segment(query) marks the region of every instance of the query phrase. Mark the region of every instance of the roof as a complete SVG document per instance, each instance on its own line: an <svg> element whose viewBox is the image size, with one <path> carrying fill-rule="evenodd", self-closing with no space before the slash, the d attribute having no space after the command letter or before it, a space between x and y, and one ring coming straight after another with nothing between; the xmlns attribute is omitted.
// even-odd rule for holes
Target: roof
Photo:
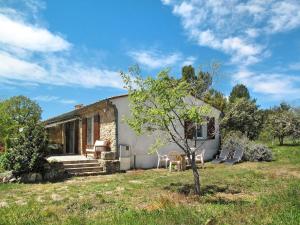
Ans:
<svg viewBox="0 0 300 225"><path fill-rule="evenodd" d="M44 123L48 125L49 124L55 123L72 119L80 116L80 112L88 108L96 105L102 102L104 102L108 100L111 100L119 98L128 96L128 94L121 94L123 95L118 95L114 96L104 99L101 100L91 104L81 107L83 108L73 110L69 112L65 113L55 117L50 118L44 121ZM213 108L220 112L221 111L212 106L211 107ZM206 102L200 99L198 99L204 102ZM207 102L206 104L208 104Z"/></svg>
<svg viewBox="0 0 300 225"><path fill-rule="evenodd" d="M106 101L128 96L128 94L124 94L122 95L118 95L114 96L104 99L100 100L96 102L82 107L83 108L73 110L69 112L53 117L46 120L43 122L46 124L56 123L62 121L71 119L75 117L79 117L80 116L80 112L90 107L94 106L98 104Z"/></svg>

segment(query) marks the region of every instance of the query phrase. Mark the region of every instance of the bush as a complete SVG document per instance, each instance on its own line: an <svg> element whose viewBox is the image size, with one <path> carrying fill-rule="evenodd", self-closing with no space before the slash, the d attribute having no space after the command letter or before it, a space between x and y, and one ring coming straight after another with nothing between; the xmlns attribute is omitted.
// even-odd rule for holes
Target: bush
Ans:
<svg viewBox="0 0 300 225"><path fill-rule="evenodd" d="M272 151L264 145L255 143L254 141L250 141L246 136L239 132L232 132L228 133L224 140L224 142L222 146L224 148L228 148L230 151L229 155L232 157L234 153L234 151L238 148L242 148L244 151L243 160L246 161L271 161L272 159Z"/></svg>
<svg viewBox="0 0 300 225"><path fill-rule="evenodd" d="M243 157L245 161L272 161L272 153L270 149L265 146L261 144L257 144L252 142L249 142L248 147L247 147L245 152L244 153L244 157Z"/></svg>
<svg viewBox="0 0 300 225"><path fill-rule="evenodd" d="M17 137L12 140L11 145L12 147L7 150L1 157L0 163L3 168L7 170L12 170L18 174L29 172L40 172L43 168L43 163L45 162L44 158L46 151L45 152L46 140L46 133L44 127L40 124L30 124L22 129L16 136Z"/></svg>

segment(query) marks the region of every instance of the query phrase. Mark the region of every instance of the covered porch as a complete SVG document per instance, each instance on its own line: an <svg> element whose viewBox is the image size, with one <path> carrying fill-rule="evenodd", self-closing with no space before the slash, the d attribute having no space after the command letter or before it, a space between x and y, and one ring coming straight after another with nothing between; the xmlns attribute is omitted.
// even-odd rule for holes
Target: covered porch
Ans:
<svg viewBox="0 0 300 225"><path fill-rule="evenodd" d="M52 155L76 155L80 156L80 142L79 144L80 138L80 128L79 130L80 122L80 117L70 119L51 124L47 125L46 126L48 137L49 142L48 147Z"/></svg>

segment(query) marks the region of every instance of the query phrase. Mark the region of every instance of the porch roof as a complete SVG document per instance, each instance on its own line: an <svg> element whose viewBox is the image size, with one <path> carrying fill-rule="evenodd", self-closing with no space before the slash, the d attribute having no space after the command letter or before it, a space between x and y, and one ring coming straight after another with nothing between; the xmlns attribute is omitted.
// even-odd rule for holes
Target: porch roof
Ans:
<svg viewBox="0 0 300 225"><path fill-rule="evenodd" d="M81 112L87 109L87 108L92 107L98 104L114 99L128 96L128 94L122 94L124 95L119 95L110 97L88 105L81 107L83 108L73 110L69 112L59 115L55 117L50 118L44 121L44 124L49 127L51 125L55 125L59 123L63 123L70 120L80 118Z"/></svg>

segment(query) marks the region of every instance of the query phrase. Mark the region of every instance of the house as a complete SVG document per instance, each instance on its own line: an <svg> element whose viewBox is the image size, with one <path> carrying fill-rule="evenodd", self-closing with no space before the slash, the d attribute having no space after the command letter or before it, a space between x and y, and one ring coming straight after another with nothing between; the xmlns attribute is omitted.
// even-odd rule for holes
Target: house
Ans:
<svg viewBox="0 0 300 225"><path fill-rule="evenodd" d="M55 117L47 120L45 122L49 137L49 142L57 147L53 149L53 154L75 154L86 155L94 146L95 140L104 140L109 142L111 151L115 152L116 158L120 158L120 162L128 162L128 168L152 168L156 166L157 162L157 154L149 154L149 147L155 142L155 137L148 135L137 136L133 131L123 120L124 116L130 116L129 102L128 95L121 95L108 98L86 106L80 105L75 106L75 110ZM191 141L201 142L205 141L203 146L206 150L204 158L208 160L213 158L217 152L219 147L219 121L220 111L212 107L209 117L213 119L206 125L197 126L195 130L196 133L191 135ZM159 150L161 154L166 154L171 151L180 151L177 145L170 143ZM215 131L212 135L208 130L209 125ZM197 104L201 105L206 104L202 101L197 99Z"/></svg>

